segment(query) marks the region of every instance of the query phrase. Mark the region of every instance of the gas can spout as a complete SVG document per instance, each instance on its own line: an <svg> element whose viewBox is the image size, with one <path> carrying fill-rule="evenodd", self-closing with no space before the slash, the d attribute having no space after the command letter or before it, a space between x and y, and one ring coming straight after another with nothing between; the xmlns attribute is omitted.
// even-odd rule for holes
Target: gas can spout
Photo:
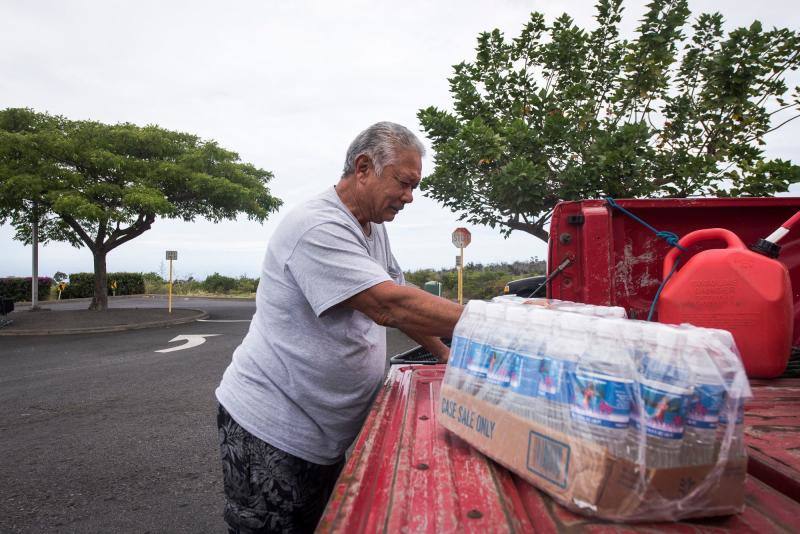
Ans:
<svg viewBox="0 0 800 534"><path fill-rule="evenodd" d="M781 248L777 243L789 233L794 224L800 220L800 210L780 226L766 238L761 239L751 247L753 251L774 259L778 257Z"/></svg>

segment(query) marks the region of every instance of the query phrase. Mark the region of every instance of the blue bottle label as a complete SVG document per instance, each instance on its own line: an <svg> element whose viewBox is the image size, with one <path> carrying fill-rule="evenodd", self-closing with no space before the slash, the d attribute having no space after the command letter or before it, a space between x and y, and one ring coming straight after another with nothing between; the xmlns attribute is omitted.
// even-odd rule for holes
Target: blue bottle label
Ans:
<svg viewBox="0 0 800 534"><path fill-rule="evenodd" d="M469 341L465 338L460 336L454 336L452 339L450 351L450 356L448 362L449 366L456 368L464 368L465 353Z"/></svg>
<svg viewBox="0 0 800 534"><path fill-rule="evenodd" d="M513 391L522 396L535 397L539 395L541 357L518 354L516 356L516 367L512 372L510 386Z"/></svg>
<svg viewBox="0 0 800 534"><path fill-rule="evenodd" d="M474 341L470 341L467 347L466 354L466 368L468 373L474 376L482 378L486 378L488 370L490 346L479 343Z"/></svg>
<svg viewBox="0 0 800 534"><path fill-rule="evenodd" d="M720 413L722 408L725 390L722 385L698 384L695 388L688 405L687 420L686 422L688 426L703 429L716 429L720 418Z"/></svg>
<svg viewBox="0 0 800 534"><path fill-rule="evenodd" d="M668 439L679 439L683 438L685 420L688 401L688 396L684 390L667 386L663 388L653 385L641 383L640 388L641 400L643 404L643 409L647 435ZM633 396L631 406L631 422L636 428L640 428L638 401Z"/></svg>
<svg viewBox="0 0 800 534"><path fill-rule="evenodd" d="M571 382L570 377L574 370L574 363L558 359L543 357L540 366L540 380L538 390L539 396L544 397L549 400L560 403L567 404L571 402Z"/></svg>
<svg viewBox="0 0 800 534"><path fill-rule="evenodd" d="M597 373L588 372L579 370L572 377L574 397L571 408L571 412L573 419L604 427L623 429L628 427L630 422L632 387L632 381Z"/></svg>
<svg viewBox="0 0 800 534"><path fill-rule="evenodd" d="M513 351L501 348L490 348L487 375L487 381L505 388L509 387L513 368L515 361L515 355Z"/></svg>

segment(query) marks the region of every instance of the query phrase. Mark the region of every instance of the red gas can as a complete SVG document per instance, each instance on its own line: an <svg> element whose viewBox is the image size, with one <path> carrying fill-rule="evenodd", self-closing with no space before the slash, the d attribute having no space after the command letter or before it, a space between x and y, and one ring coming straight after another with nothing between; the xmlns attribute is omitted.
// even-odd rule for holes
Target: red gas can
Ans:
<svg viewBox="0 0 800 534"><path fill-rule="evenodd" d="M662 291L658 304L659 322L677 324L686 322L699 326L725 329L731 332L739 349L746 372L750 377L769 378L778 376L785 370L790 352L793 320L791 287L787 268L779 262L749 250L735 234L725 229L713 228L690 232L679 241L680 245L687 248L702 241L723 240L727 248L705 250L696 254L676 270ZM674 247L666 256L663 267L664 279L669 274L681 251Z"/></svg>

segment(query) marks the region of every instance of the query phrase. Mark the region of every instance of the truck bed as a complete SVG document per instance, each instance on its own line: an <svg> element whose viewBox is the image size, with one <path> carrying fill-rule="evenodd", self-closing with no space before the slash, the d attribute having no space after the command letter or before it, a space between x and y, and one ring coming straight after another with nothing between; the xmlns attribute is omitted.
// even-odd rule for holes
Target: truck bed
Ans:
<svg viewBox="0 0 800 534"><path fill-rule="evenodd" d="M367 532L560 532L575 531L608 532L719 532L797 532L800 504L752 476L746 478L746 511L734 516L672 523L619 525L591 519L566 511L547 496L482 455L440 427L437 421L439 391L445 369L444 365L429 366L394 366L373 406L337 484L317 531L350 533ZM753 406L768 406L770 390L759 388L756 396L764 402ZM790 403L796 413L800 399L798 395ZM748 413L748 423L758 412ZM755 433L748 432L750 440Z"/></svg>

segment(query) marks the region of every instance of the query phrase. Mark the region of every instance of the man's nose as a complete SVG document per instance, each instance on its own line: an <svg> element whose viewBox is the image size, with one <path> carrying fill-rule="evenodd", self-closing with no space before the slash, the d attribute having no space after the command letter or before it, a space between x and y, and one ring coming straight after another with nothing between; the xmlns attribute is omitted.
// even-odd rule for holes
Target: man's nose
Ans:
<svg viewBox="0 0 800 534"><path fill-rule="evenodd" d="M413 190L410 188L405 188L403 192L401 199L404 203L411 203L413 200Z"/></svg>

